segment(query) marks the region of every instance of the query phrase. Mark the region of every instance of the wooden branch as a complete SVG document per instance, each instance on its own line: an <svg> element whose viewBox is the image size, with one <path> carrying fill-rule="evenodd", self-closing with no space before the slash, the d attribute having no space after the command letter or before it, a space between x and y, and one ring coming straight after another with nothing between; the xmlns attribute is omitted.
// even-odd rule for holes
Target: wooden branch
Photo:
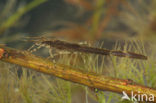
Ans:
<svg viewBox="0 0 156 103"><path fill-rule="evenodd" d="M0 59L5 62L16 64L25 67L30 68L37 71L51 75L73 82L88 86L88 87L95 88L106 91L111 91L113 92L122 94L123 90L124 91L130 96L131 96L131 91L133 91L133 93L138 95L145 94L148 96L154 95L154 102L156 102L156 90L151 88L134 83L132 80L126 80L118 79L110 77L107 77L103 75L99 75L92 73L85 72L78 69L71 68L71 67L60 64L56 64L52 63L52 62L40 57L38 57L28 52L24 51L16 50L11 48L3 47L5 46L0 46ZM145 97L144 95L144 99L146 99Z"/></svg>

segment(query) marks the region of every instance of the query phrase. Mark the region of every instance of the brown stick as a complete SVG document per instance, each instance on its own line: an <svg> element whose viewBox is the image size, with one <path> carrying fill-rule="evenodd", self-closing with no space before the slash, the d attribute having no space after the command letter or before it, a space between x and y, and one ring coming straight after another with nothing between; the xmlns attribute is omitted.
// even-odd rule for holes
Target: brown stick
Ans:
<svg viewBox="0 0 156 103"><path fill-rule="evenodd" d="M137 84L130 80L125 80L108 77L102 75L98 75L94 73L87 73L83 71L81 71L77 69L71 68L71 67L59 64L55 64L47 60L36 56L28 52L25 52L9 48L2 46L0 46L0 58L2 61L11 63L19 65L25 67L30 68L37 71L55 76L66 80L84 85L85 85L92 88L96 88L101 90L110 91L122 94L123 90L124 91L130 96L131 96L131 90L135 94L145 94L149 96L152 94L154 95L154 102L156 102L156 90L148 87ZM139 93L138 92L139 90Z"/></svg>

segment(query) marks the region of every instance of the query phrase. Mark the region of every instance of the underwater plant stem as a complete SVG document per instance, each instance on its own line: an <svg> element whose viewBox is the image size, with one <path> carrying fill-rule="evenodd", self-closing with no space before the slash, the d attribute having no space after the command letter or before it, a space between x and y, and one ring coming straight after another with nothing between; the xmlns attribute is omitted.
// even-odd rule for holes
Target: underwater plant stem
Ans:
<svg viewBox="0 0 156 103"><path fill-rule="evenodd" d="M24 6L17 9L17 11L13 14L1 24L0 25L0 34L1 34L7 29L13 26L20 18L22 16L26 13L33 9L34 8L47 1L49 0L32 0L31 2Z"/></svg>
<svg viewBox="0 0 156 103"><path fill-rule="evenodd" d="M92 27L91 32L92 39L96 37L96 33L98 30L100 20L103 10L101 7L104 5L105 1L106 0L97 0L96 3L96 9L98 9L94 12L93 16L92 20L93 19Z"/></svg>
<svg viewBox="0 0 156 103"><path fill-rule="evenodd" d="M131 80L126 80L109 77L103 76L105 75L100 75L93 73L85 72L81 70L64 65L60 64L55 64L52 62L46 59L39 57L36 56L26 51L22 51L10 48L4 46L0 46L0 53L1 57L0 60L10 63L19 65L23 67L30 68L39 72L55 76L72 82L81 84L92 88L96 88L100 90L106 91L110 91L121 94L124 90L127 94L127 95L131 96L131 91L133 91L133 93L138 94L145 94L149 96L152 94L154 95L154 102L156 102L156 90L136 83ZM138 92L139 90L139 93Z"/></svg>

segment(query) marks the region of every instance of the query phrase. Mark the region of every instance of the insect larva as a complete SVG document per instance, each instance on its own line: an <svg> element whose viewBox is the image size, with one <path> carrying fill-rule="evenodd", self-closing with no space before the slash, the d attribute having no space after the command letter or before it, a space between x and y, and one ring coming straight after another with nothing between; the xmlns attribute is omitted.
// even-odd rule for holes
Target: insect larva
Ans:
<svg viewBox="0 0 156 103"><path fill-rule="evenodd" d="M68 42L55 39L53 40L48 40L41 38L37 38L36 46L37 45L39 46L35 49L31 51L34 51L42 47L47 47L51 49L54 48L61 51L77 52L91 53L93 54L106 55L110 56L111 55L121 57L125 57L139 59L147 60L147 56L144 56L144 55L131 52L116 51L104 49L102 48L89 47L89 46L82 45L75 43L70 43Z"/></svg>

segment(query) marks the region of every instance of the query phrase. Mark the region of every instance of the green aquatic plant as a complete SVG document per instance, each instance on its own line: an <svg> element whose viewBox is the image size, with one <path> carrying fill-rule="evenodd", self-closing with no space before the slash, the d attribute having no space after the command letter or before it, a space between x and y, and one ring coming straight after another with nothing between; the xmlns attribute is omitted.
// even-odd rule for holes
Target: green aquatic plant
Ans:
<svg viewBox="0 0 156 103"><path fill-rule="evenodd" d="M17 1L13 0L13 2L8 1L8 5L6 6L6 10L5 8L3 12L2 10L2 14L0 20L1 18L0 22L1 20L2 22L0 25L0 34L1 34L5 31L11 27L13 27L17 22L24 14L28 12L34 8L47 1L48 0L34 0L27 4L18 8L17 9L13 14L12 12L12 15L8 17L7 16L7 12L11 12L9 10L13 9L14 2L15 2Z"/></svg>

